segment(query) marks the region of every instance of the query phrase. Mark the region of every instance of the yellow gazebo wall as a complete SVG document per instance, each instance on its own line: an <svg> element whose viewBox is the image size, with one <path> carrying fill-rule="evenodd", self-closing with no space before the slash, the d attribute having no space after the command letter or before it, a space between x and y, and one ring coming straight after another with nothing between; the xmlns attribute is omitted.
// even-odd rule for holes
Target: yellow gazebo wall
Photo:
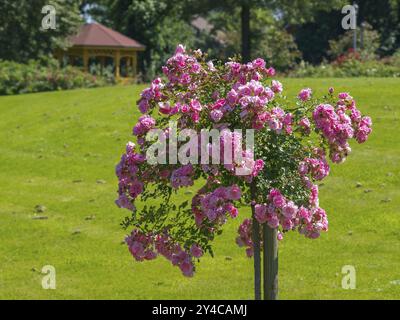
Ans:
<svg viewBox="0 0 400 320"><path fill-rule="evenodd" d="M65 50L67 51L57 50L55 52L55 57L61 60L65 55L70 56L78 56L82 57L83 61L83 68L85 72L88 72L88 66L89 58L94 57L109 57L113 58L114 62L115 70L115 75L116 79L121 78L120 73L120 62L122 58L129 58L127 62L128 65L132 65L133 69L133 76L136 77L137 73L137 51L143 51L144 49L131 48L105 47L87 47L75 46Z"/></svg>

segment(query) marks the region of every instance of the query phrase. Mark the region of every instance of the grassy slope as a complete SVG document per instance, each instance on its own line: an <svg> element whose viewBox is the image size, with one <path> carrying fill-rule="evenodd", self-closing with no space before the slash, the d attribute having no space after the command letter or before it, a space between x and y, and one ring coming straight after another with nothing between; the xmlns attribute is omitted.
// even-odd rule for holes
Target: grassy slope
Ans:
<svg viewBox="0 0 400 320"><path fill-rule="evenodd" d="M134 105L141 87L114 87L108 88L0 97L0 298L80 299L92 298L149 299L153 298L220 299L252 299L252 261L233 243L240 219L229 221L222 236L215 243L216 258L202 258L195 277L191 279L183 278L179 271L162 258L147 263L134 263L122 241L125 233L118 224L126 213L113 205L116 188L114 166L129 139L134 117L138 116ZM310 86L320 95L332 84L338 89L348 88L357 99L362 112L372 115L374 122L374 131L368 142L361 146L353 144L354 153L342 166L334 166L331 175L321 189L321 206L327 209L330 220L330 231L317 241L306 239L295 233L288 234L280 246L280 297L286 299L361 299L400 298L400 286L390 282L400 279L400 153L399 132L400 100L400 79L299 79L283 81L289 95L293 95L304 86ZM41 267L48 264L55 265L57 273L57 290L43 290L41 286ZM355 265L357 272L357 290L345 290L341 289L342 265ZM33 220L37 203L46 206L47 220ZM95 220L84 220L88 215L96 215ZM360 182L363 187L355 188L356 182ZM247 214L245 210L241 210L241 217ZM380 201L390 197L389 203ZM107 183L96 183L100 179Z"/></svg>

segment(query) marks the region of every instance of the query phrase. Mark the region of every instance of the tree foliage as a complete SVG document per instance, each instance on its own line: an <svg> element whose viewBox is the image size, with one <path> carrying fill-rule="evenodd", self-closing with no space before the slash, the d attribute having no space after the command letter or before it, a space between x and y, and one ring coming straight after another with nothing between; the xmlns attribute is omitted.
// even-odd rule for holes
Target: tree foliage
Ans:
<svg viewBox="0 0 400 320"><path fill-rule="evenodd" d="M380 35L380 38L378 52L382 55L392 54L399 48L400 42L400 1L396 0L382 0L378 1L370 0L358 0L357 3L359 7L358 19L359 25L362 23L367 23L371 25L373 29L377 31Z"/></svg>
<svg viewBox="0 0 400 320"><path fill-rule="evenodd" d="M67 44L66 40L68 36L76 32L78 28L83 22L80 14L78 1L70 0L45 0L25 1L2 0L0 3L0 59L22 62L26 62L30 59L35 59L43 55L47 55L53 51L55 47L65 47ZM56 29L43 30L41 26L44 15L41 11L43 7L48 4L53 5L56 10Z"/></svg>
<svg viewBox="0 0 400 320"><path fill-rule="evenodd" d="M329 58L329 53L330 41L337 41L346 31L341 26L341 21L343 17L340 6L323 11L316 11L312 20L305 23L294 23L294 33L298 47L303 54L304 60L313 63L319 63L325 58ZM360 35L360 26L366 23L373 27L371 28L380 34L379 39L371 39L377 47L377 53L382 56L392 54L399 48L400 40L400 5L398 0L384 0L380 1L370 0L357 0L358 10L357 18L358 32ZM366 40L363 45L369 45Z"/></svg>
<svg viewBox="0 0 400 320"><path fill-rule="evenodd" d="M257 57L263 57L280 71L285 71L295 66L296 62L301 59L301 54L292 35L286 31L280 20L277 20L271 12L263 8L253 10L252 14L254 18L250 23L250 27L252 34L250 45L252 49L250 59ZM229 13L221 11L209 16L209 21L213 26L211 33L214 37L220 40L218 45L210 49L205 48L212 58L224 58L233 56L241 51L240 40L241 36L240 27L237 22L240 17L240 9L238 8Z"/></svg>
<svg viewBox="0 0 400 320"><path fill-rule="evenodd" d="M160 67L162 63L173 49L177 43L184 42L189 44L193 44L196 38L194 28L183 19L183 2L175 0L102 0L98 1L90 1L87 3L92 5L87 11L98 22L105 23L114 29L128 36L133 38L146 46L146 51L140 62L142 70L146 70L147 77L152 77L155 69Z"/></svg>

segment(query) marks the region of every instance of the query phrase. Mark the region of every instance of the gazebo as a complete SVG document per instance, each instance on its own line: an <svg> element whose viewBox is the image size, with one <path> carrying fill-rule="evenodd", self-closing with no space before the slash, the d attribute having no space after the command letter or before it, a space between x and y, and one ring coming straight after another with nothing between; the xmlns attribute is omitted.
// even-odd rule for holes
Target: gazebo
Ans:
<svg viewBox="0 0 400 320"><path fill-rule="evenodd" d="M81 64L85 72L89 72L89 66L92 59L98 61L102 69L110 59L112 61L115 77L118 79L122 77L135 77L137 74L137 51L145 51L145 46L134 40L98 23L91 23L83 25L77 35L73 36L68 39L71 45L67 50L63 50L59 49L55 51L55 56L61 63L67 58L68 64L77 65ZM121 66L124 67L125 74L121 75Z"/></svg>

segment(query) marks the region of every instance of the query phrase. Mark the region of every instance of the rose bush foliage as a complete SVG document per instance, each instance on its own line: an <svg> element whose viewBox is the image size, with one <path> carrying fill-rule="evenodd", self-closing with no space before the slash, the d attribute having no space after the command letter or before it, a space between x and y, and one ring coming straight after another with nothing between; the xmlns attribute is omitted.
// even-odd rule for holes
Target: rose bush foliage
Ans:
<svg viewBox="0 0 400 320"><path fill-rule="evenodd" d="M319 206L317 181L321 181L329 174L330 168L329 162L342 163L351 151L349 140L354 139L359 143L365 142L371 132L371 119L361 114L354 99L347 93L336 94L331 87L322 99L315 99L310 87L300 91L295 101L289 101L283 93L283 87L280 82L272 79L276 72L260 58L245 64L232 60L226 63L213 63L199 50L188 52L180 44L173 55L162 69L164 77L155 79L141 94L138 107L142 114L132 131L137 143L129 142L115 170L119 180L117 205L133 212L123 222L124 227L135 227L125 240L131 253L137 261L150 260L162 255L180 268L184 275L192 276L195 270L195 261L205 253L213 255L211 241L222 232L222 227L229 219L238 218L238 206L253 204L255 211L254 218L260 223L279 230L277 239L282 240L284 232L295 230L312 239L319 237L320 233L328 230L327 213ZM242 158L229 164L192 164L150 164L146 157L146 151L154 141L146 140L146 134L153 128L161 128L167 138L171 133L170 120L176 120L178 132L188 128L199 132L203 129L221 129L220 150L221 156L227 143L232 145L232 152L241 154ZM238 230L237 244L245 248L249 258L253 254L252 231L252 219L244 219ZM183 188L194 185L196 179L204 185L193 195L191 203L171 201L172 196ZM237 134L233 129L254 129L254 150L246 149L243 136ZM247 175L237 175L237 168L246 169ZM140 210L134 203L140 198ZM155 198L162 202L154 205Z"/></svg>

